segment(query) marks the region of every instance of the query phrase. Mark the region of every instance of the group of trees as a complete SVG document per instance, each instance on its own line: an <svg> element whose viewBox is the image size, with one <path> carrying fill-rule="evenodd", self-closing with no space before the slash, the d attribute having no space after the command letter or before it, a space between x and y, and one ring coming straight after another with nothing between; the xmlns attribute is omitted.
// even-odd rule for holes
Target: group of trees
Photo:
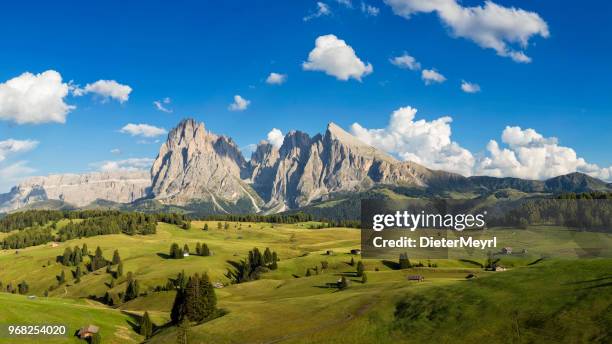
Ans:
<svg viewBox="0 0 612 344"><path fill-rule="evenodd" d="M53 241L55 237L52 233L51 228L46 228L40 227L37 225L29 229L20 231L9 235L2 240L0 247L3 249L17 249L44 244Z"/></svg>
<svg viewBox="0 0 612 344"><path fill-rule="evenodd" d="M123 212L115 210L89 210L75 211L43 210L29 210L6 215L0 221L0 232L19 231L9 235L0 242L0 248L5 249L17 249L39 245L54 241L66 241L70 239L110 234L144 235L156 233L156 222L164 222L188 227L190 223L183 214L169 214L165 213L151 214L146 214L138 212ZM53 230L58 228L57 222L63 219L71 220L67 224L57 230L57 235L53 235ZM83 221L72 221L77 219Z"/></svg>
<svg viewBox="0 0 612 344"><path fill-rule="evenodd" d="M307 222L313 220L312 215L300 212L291 214L275 214L269 215L247 214L232 214L212 215L205 218L204 220L215 221L247 222L255 222L278 223L289 224L301 222Z"/></svg>
<svg viewBox="0 0 612 344"><path fill-rule="evenodd" d="M29 289L29 286L25 280L24 280L16 286L18 287L16 289L11 282L8 283L5 289L1 281L0 283L0 292L6 291L8 293L14 293L12 294L18 293L23 295L28 293Z"/></svg>
<svg viewBox="0 0 612 344"><path fill-rule="evenodd" d="M233 268L227 270L226 276L234 283L240 283L249 281L259 279L261 273L263 273L269 270L276 270L278 267L277 263L279 259L277 253L266 248L263 255L258 248L255 248L249 252L247 258L238 262L234 261L227 261Z"/></svg>
<svg viewBox="0 0 612 344"><path fill-rule="evenodd" d="M531 200L523 203L501 216L491 219L487 221L488 226L509 226L521 228L526 228L530 225L538 224L555 225L576 228L594 230L608 229L612 227L612 202L610 202L604 197L611 197L604 193L587 193L583 194L568 194L560 196L556 199L545 199Z"/></svg>
<svg viewBox="0 0 612 344"><path fill-rule="evenodd" d="M185 243L182 249L180 247L177 243L173 243L170 248L169 257L173 259L184 259L185 253L192 254L200 256L210 256L211 252L207 244L198 242L195 248L195 252L190 252L189 246Z"/></svg>
<svg viewBox="0 0 612 344"><path fill-rule="evenodd" d="M216 297L214 288L207 274L205 273L201 276L196 274L188 278L186 283L178 288L175 297L171 312L171 319L173 323L178 324L186 321L198 323L202 323L215 317L218 313L216 305Z"/></svg>

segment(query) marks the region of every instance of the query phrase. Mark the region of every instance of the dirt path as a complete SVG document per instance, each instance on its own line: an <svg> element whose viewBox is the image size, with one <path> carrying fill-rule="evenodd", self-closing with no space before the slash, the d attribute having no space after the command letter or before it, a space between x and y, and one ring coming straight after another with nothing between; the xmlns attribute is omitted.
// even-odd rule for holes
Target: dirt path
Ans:
<svg viewBox="0 0 612 344"><path fill-rule="evenodd" d="M378 302L378 297L373 297L370 301L363 304L354 312L348 314L345 318L341 319L322 325L312 328L300 331L280 337L275 338L271 340L263 342L266 344L273 344L282 342L291 339L300 337L311 334L314 334L328 328L347 323L357 317L367 312L372 306Z"/></svg>

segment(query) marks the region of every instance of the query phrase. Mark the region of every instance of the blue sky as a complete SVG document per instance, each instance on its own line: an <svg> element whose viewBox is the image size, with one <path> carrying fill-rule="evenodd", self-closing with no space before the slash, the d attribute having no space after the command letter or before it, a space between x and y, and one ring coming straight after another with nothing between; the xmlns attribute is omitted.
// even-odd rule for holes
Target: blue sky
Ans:
<svg viewBox="0 0 612 344"><path fill-rule="evenodd" d="M0 142L8 140L38 142L23 149L7 143L4 154L0 145L0 192L27 175L94 171L109 161L156 157L162 135L151 137L133 136L119 130L128 124L144 124L169 130L186 116L202 120L211 131L233 137L242 148L266 138L272 127L285 132L296 128L312 134L323 131L331 120L349 130L356 121L365 131L359 136L401 158L414 160L433 168L453 169L452 163L468 154L476 161L471 166L454 169L465 174L484 174L542 178L576 168L608 180L611 172L612 102L610 79L612 72L612 31L608 18L612 5L602 1L494 1L508 11L522 10L538 16L548 32L527 32L526 46L508 41L515 29L468 22L460 25L448 20L456 13L444 8L421 10L419 0L364 1L326 0L320 5L315 1L211 1L139 2L133 1L75 2L19 1L5 4L0 14L1 49L0 67ZM60 100L72 107L65 115L65 124L57 121L19 122L26 111L7 100L7 81L28 72L35 75L52 69L71 90ZM325 72L317 60L313 71L304 67L318 37L330 35L354 49L354 57L373 70L345 80ZM487 34L508 44L510 51L523 51L532 62L520 63L477 40ZM95 88L97 80L113 80L132 89L126 99L107 94L108 88ZM445 1L452 7L487 14L484 1ZM533 155L535 159L553 160L553 166L529 163L521 150L546 147L545 155ZM413 70L396 66L389 60L406 54L413 57L422 66ZM387 126L392 112L403 107L400 118L412 122L405 131ZM422 78L423 70L436 70L446 81L427 85ZM227 109L236 94L250 102L242 112ZM272 71L287 76L282 84L269 85L265 80ZM462 80L479 85L480 92L468 93L461 90ZM173 112L158 111L152 103L167 97L172 101L163 105ZM585 162L563 160L569 149ZM505 148L519 160L515 165L503 154ZM503 153L489 150L491 139L496 141ZM514 24L519 31L526 27L519 16ZM383 140L404 135L390 146ZM452 122L436 123L443 116L452 116ZM452 132L450 144L445 143L448 127ZM506 130L506 126L519 126L521 131ZM410 14L400 12L408 6L413 9ZM415 121L426 120L421 127Z"/></svg>

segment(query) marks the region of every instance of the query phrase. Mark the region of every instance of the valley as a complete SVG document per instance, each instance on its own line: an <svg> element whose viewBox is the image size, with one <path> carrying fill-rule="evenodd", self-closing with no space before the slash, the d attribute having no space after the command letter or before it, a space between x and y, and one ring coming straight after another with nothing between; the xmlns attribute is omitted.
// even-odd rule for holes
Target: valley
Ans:
<svg viewBox="0 0 612 344"><path fill-rule="evenodd" d="M529 245L528 254L496 255L509 271L497 272L485 271L477 264L486 264L486 254L466 259L411 260L412 265L425 265L399 270L389 261L378 259L362 259L349 251L360 247L360 230L345 228L317 228L317 221L286 224L256 222L192 221L190 228L159 222L155 234L143 235L110 234L0 252L0 280L4 286L26 280L29 287L28 295L36 295L35 300L22 295L0 293L0 300L15 311L0 312L0 323L25 321L32 311L32 319L56 319L69 325L73 331L90 323L100 325L103 344L144 340L131 326L146 310L158 327L149 343L175 343L180 327L167 326L175 292L157 289L184 271L186 275L206 272L213 283L223 284L224 288L215 288L219 307L226 315L189 328L184 333L190 343L343 343L347 342L366 343L378 338L386 338L384 342L416 343L428 339L444 340L453 337L469 342L481 335L490 342L505 342L509 338L554 338L562 335L551 330L566 316L580 311L582 323L564 325L562 334L578 341L586 336L602 343L611 337L605 324L610 322L610 258L576 259L576 243L563 238L576 231L557 227L536 226L524 231L498 229L496 233L509 245L519 248L530 242L546 242L548 245ZM110 260L115 250L119 252L124 273L113 282L113 274L100 269L83 275L77 283L72 274L74 268L55 262L66 248L84 245L92 252L99 246L105 258ZM232 261L243 260L254 246L262 250L268 247L279 255L278 269L263 272L258 280L233 285L225 275ZM110 307L101 302L106 293L123 293L126 289L126 275L130 273L140 284L139 297ZM182 247L187 244L192 254L198 243L206 243L213 255L207 256L191 255L182 259L170 259L167 254L173 242ZM350 260L363 262L367 276L366 284L356 274ZM612 242L609 234L581 232L589 240ZM344 275L351 284L344 290L328 287ZM67 282L44 294L49 287L58 285L56 277L64 270ZM533 299L547 306L533 314ZM406 280L409 275L423 275L423 283ZM513 332L514 321L521 323L521 333ZM401 302L418 302L405 311ZM418 313L409 313L413 307L423 307ZM483 318L492 320L485 326L479 321ZM67 221L61 220L57 227L65 226ZM60 317L66 311L71 317Z"/></svg>

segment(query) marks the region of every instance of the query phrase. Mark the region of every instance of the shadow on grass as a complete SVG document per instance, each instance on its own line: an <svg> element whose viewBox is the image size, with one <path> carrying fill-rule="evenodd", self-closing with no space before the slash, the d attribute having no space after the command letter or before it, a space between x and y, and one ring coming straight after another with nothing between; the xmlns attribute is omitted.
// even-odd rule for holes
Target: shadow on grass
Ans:
<svg viewBox="0 0 612 344"><path fill-rule="evenodd" d="M382 264L386 266L391 269L395 270L399 270L400 264L396 262L388 260L382 260Z"/></svg>
<svg viewBox="0 0 612 344"><path fill-rule="evenodd" d="M168 254L159 252L157 253L156 254L156 255L163 259L174 259Z"/></svg>

